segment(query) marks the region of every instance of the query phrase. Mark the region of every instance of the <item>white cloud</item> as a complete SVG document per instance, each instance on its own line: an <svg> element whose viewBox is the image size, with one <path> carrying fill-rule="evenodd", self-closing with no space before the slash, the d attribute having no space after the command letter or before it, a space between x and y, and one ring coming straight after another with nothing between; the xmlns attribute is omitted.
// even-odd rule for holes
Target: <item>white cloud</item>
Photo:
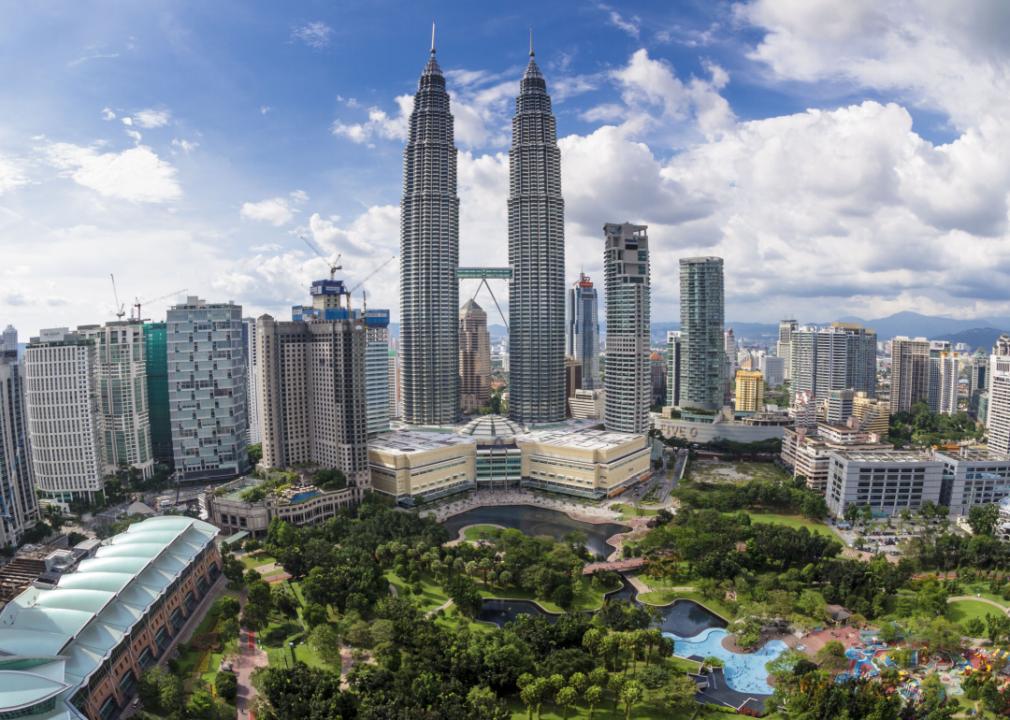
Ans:
<svg viewBox="0 0 1010 720"><path fill-rule="evenodd" d="M638 16L633 16L627 17L623 16L615 9L601 2L598 7L607 14L609 22L615 27L619 29L635 39L639 39L641 21Z"/></svg>
<svg viewBox="0 0 1010 720"><path fill-rule="evenodd" d="M117 116L113 110L108 107L104 107L102 111L102 118L107 121L115 120Z"/></svg>
<svg viewBox="0 0 1010 720"><path fill-rule="evenodd" d="M162 159L149 147L141 145L119 152L101 152L97 146L88 147L67 143L50 143L41 149L44 158L64 176L106 197L138 202L160 203L178 199L182 194L175 167Z"/></svg>
<svg viewBox="0 0 1010 720"><path fill-rule="evenodd" d="M413 102L413 95L401 95L396 98L398 112L395 116L391 116L381 109L373 106L368 111L368 117L366 121L357 123L345 123L341 121L334 121L331 127L331 132L335 135L344 137L358 144L370 143L373 139L400 140L405 140L407 132L407 125Z"/></svg>
<svg viewBox="0 0 1010 720"><path fill-rule="evenodd" d="M0 155L0 195L1 195L20 186L27 184L28 180L24 172L21 162Z"/></svg>
<svg viewBox="0 0 1010 720"><path fill-rule="evenodd" d="M269 223L277 227L288 224L299 210L309 199L308 194L301 190L295 190L287 197L279 196L256 202L244 202L240 209L240 215L243 219Z"/></svg>
<svg viewBox="0 0 1010 720"><path fill-rule="evenodd" d="M199 147L199 142L178 138L172 138L171 145L183 153L188 155L198 147Z"/></svg>
<svg viewBox="0 0 1010 720"><path fill-rule="evenodd" d="M314 21L298 27L292 31L292 36L313 49L321 49L327 47L330 43L333 33L333 29L328 25L321 21Z"/></svg>
<svg viewBox="0 0 1010 720"><path fill-rule="evenodd" d="M272 111L272 107L268 105L262 105L259 107L259 111L261 115L265 115Z"/></svg>
<svg viewBox="0 0 1010 720"><path fill-rule="evenodd" d="M149 129L162 127L166 125L170 122L171 116L170 112L166 110L145 109L137 112L134 116L134 121L142 128Z"/></svg>

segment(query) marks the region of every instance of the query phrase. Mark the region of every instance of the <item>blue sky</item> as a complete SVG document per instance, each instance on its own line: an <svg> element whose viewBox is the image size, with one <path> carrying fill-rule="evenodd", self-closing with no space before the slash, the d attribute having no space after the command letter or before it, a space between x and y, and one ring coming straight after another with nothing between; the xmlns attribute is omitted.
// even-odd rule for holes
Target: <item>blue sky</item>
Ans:
<svg viewBox="0 0 1010 720"><path fill-rule="evenodd" d="M677 258L714 253L726 257L728 318L825 320L846 315L874 317L901 310L969 317L1010 314L1007 214L1010 173L1008 6L1002 2L829 2L825 0L749 0L717 3L88 2L0 3L0 324L13 323L27 336L40 328L108 320L114 305L107 274L115 272L123 301L160 296L182 288L211 299L240 301L250 312L284 316L326 268L297 238L309 235L328 252L342 252L352 285L398 251L397 209L405 112L426 58L431 20L437 20L438 58L448 77L460 154L461 250L463 263L504 263L509 121L530 27L556 109L563 161L568 275L599 274L603 223L628 220L651 225L655 320L677 319ZM398 310L395 261L368 281L369 304ZM144 314L162 315L167 301L159 301Z"/></svg>

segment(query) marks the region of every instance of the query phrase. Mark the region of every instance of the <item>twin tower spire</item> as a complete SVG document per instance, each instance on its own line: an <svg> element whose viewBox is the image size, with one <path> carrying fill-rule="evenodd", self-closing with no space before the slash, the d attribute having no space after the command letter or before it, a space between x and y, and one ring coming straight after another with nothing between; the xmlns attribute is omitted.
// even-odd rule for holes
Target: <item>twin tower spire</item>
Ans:
<svg viewBox="0 0 1010 720"><path fill-rule="evenodd" d="M459 200L457 194L457 156L449 97L442 72L436 60L435 27L433 22L430 58L422 73L414 100L404 154L401 212L401 376L404 419L410 424L441 425L457 422L459 414L459 343L458 332ZM510 373L509 416L523 424L558 422L565 418L564 311L564 202L561 194L560 161L555 120L544 78L535 61L531 29L529 63L521 80L512 123L512 143L509 154L508 256L513 275L509 288ZM489 238L470 238L469 242L483 244L494 241Z"/></svg>

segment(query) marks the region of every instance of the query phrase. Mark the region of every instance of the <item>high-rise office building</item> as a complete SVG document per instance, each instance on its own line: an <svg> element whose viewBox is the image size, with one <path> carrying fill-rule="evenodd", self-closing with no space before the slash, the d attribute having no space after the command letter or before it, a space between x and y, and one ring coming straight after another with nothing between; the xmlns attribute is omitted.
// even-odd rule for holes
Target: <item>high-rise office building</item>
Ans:
<svg viewBox="0 0 1010 720"><path fill-rule="evenodd" d="M724 331L724 348L726 359L726 368L727 388L731 387L734 380L736 371L738 367L737 346L735 335L731 327Z"/></svg>
<svg viewBox="0 0 1010 720"><path fill-rule="evenodd" d="M146 479L154 474L154 458L151 446L149 411L148 407L146 349L143 322L138 320L122 320L99 326L83 326L78 329L79 334L94 341L98 397L98 410L101 415L101 429L103 440L103 472L108 476L131 468Z"/></svg>
<svg viewBox="0 0 1010 720"><path fill-rule="evenodd" d="M667 405L676 408L680 407L680 393L682 350L681 333L677 331L668 331L667 336Z"/></svg>
<svg viewBox="0 0 1010 720"><path fill-rule="evenodd" d="M784 380L791 380L791 344L792 332L798 328L798 322L794 319L787 319L780 321L778 339L776 347L776 355L784 360Z"/></svg>
<svg viewBox="0 0 1010 720"><path fill-rule="evenodd" d="M987 381L989 369L989 356L984 354L980 348L972 357L969 370L969 397L968 412L974 418L985 420L984 416L979 410L979 405L982 394L987 390Z"/></svg>
<svg viewBox="0 0 1010 720"><path fill-rule="evenodd" d="M990 453L999 458L1010 459L1010 335L1003 334L998 339L994 346L989 362L988 395L986 423L988 435L988 446Z"/></svg>
<svg viewBox="0 0 1010 720"><path fill-rule="evenodd" d="M667 404L666 398L668 385L667 370L667 362L663 355L657 351L652 351L650 355L651 399L651 405L661 407Z"/></svg>
<svg viewBox="0 0 1010 720"><path fill-rule="evenodd" d="M257 382L262 392L263 466L284 468L302 464L341 469L347 478L349 486L358 488L358 497L370 486L367 451L366 355L367 333L364 320L351 317L333 320L321 319L277 321L267 314L257 320L257 337L260 368Z"/></svg>
<svg viewBox="0 0 1010 720"><path fill-rule="evenodd" d="M740 412L754 413L764 410L764 383L762 373L757 370L737 370L735 374L735 411Z"/></svg>
<svg viewBox="0 0 1010 720"><path fill-rule="evenodd" d="M911 339L900 335L891 341L891 373L890 406L892 415L899 412L909 412L916 403L929 401L929 366L930 342L924 338Z"/></svg>
<svg viewBox="0 0 1010 720"><path fill-rule="evenodd" d="M764 375L765 383L767 387L779 387L785 382L785 369L786 363L785 358L774 355L763 354L759 359L758 367Z"/></svg>
<svg viewBox="0 0 1010 720"><path fill-rule="evenodd" d="M34 526L39 518L39 512L31 454L25 404L25 380L23 368L18 362L16 332L12 350L7 343L0 351L0 547L14 547L19 543L24 532Z"/></svg>
<svg viewBox="0 0 1010 720"><path fill-rule="evenodd" d="M680 391L680 408L714 411L723 407L725 379L723 323L724 311L723 259L716 257L697 257L680 259L680 326L682 350Z"/></svg>
<svg viewBox="0 0 1010 720"><path fill-rule="evenodd" d="M872 396L876 395L876 333L857 325L834 323L828 328L805 327L792 330L790 342L791 362L791 390L794 395L801 392L810 393L816 400L825 401L832 390L851 389Z"/></svg>
<svg viewBox="0 0 1010 720"><path fill-rule="evenodd" d="M491 372L490 341L487 325L487 313L471 298L460 309L459 327L460 345L460 372L461 408L464 413L473 413L490 404L490 376Z"/></svg>
<svg viewBox="0 0 1010 720"><path fill-rule="evenodd" d="M361 313L366 329L366 359L365 366L366 388L366 422L368 435L372 436L389 430L391 417L389 407L389 330L390 312L385 309L366 309Z"/></svg>
<svg viewBox="0 0 1010 720"><path fill-rule="evenodd" d="M167 322L145 322L144 327L145 355L147 382L148 408L152 454L157 463L171 468L174 464L174 456L168 386Z"/></svg>
<svg viewBox="0 0 1010 720"><path fill-rule="evenodd" d="M508 201L509 261L513 274L509 287L510 311L509 341L510 349L509 415L521 423L546 423L561 421L566 415L565 379L564 206L561 191L560 151L556 140L556 125L544 77L537 65L531 48L529 62L521 81L512 124L512 144L510 150L510 193Z"/></svg>
<svg viewBox="0 0 1010 720"><path fill-rule="evenodd" d="M256 318L248 317L243 319L243 340L245 351L247 390L248 444L257 444L261 443L261 404L255 379L257 375L258 361L256 335Z"/></svg>
<svg viewBox="0 0 1010 720"><path fill-rule="evenodd" d="M66 501L75 500L92 501L103 489L103 437L102 416L99 409L96 341L66 328L43 329L39 336L32 338L25 351L25 396L33 469L37 488L46 496Z"/></svg>
<svg viewBox="0 0 1010 720"><path fill-rule="evenodd" d="M249 468L247 445L247 382L241 306L231 303L210 303L191 295L185 302L174 306L167 311L167 329L169 400L176 476L182 482L229 479L245 473Z"/></svg>
<svg viewBox="0 0 1010 720"><path fill-rule="evenodd" d="M11 325L7 325L2 334L0 334L0 353L9 352L17 353L18 349L18 334L16 329Z"/></svg>
<svg viewBox="0 0 1010 720"><path fill-rule="evenodd" d="M607 337L605 385L605 426L609 430L631 433L647 433L649 429L649 410L651 403L650 330L650 260L647 227L643 225L609 223L604 226L605 240L604 264L606 303Z"/></svg>
<svg viewBox="0 0 1010 720"><path fill-rule="evenodd" d="M389 414L391 418L398 419L402 418L401 376L398 353L391 349L388 354L388 383L389 405Z"/></svg>
<svg viewBox="0 0 1010 720"><path fill-rule="evenodd" d="M401 308L400 347L404 421L413 424L442 424L456 422L458 415L459 389L458 295L459 221L459 201L457 195L457 152L454 144L453 119L444 76L437 62L433 43L429 60L421 75L410 118L403 167L403 195L401 203Z"/></svg>
<svg viewBox="0 0 1010 720"><path fill-rule="evenodd" d="M580 272L580 278L568 292L566 348L567 356L573 358L581 364L583 389L593 389L600 387L599 368L599 333L597 292L589 276Z"/></svg>
<svg viewBox="0 0 1010 720"><path fill-rule="evenodd" d="M854 413L854 404L855 392L851 389L848 388L844 389L832 389L829 393L825 405L825 420L828 424L837 425L845 425Z"/></svg>

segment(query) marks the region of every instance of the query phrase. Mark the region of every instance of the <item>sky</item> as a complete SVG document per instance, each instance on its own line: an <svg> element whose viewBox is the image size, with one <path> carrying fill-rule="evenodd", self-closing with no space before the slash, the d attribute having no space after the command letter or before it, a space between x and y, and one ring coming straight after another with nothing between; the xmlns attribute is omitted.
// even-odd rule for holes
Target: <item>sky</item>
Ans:
<svg viewBox="0 0 1010 720"><path fill-rule="evenodd" d="M448 78L458 151L461 265L506 265L509 123L533 27L536 55L554 102L562 157L568 282L584 270L602 284L603 224L628 221L650 226L653 321L678 320L678 259L712 254L725 258L726 317L738 321L824 321L843 316L879 317L902 310L964 318L1010 315L1010 4L1002 0L773 0L646 2L433 2L111 1L0 1L0 325L14 324L25 338L43 328L114 320L116 305L109 275L114 272L122 305L142 299L144 317L158 318L186 294L243 304L246 314L286 317L328 267L298 236L308 237L328 255L342 252L343 276L372 307L388 307L397 321L399 222L403 142L413 94L428 54L431 22L436 20L438 60ZM496 321L485 289L477 298ZM461 302L478 288L463 284Z"/></svg>

